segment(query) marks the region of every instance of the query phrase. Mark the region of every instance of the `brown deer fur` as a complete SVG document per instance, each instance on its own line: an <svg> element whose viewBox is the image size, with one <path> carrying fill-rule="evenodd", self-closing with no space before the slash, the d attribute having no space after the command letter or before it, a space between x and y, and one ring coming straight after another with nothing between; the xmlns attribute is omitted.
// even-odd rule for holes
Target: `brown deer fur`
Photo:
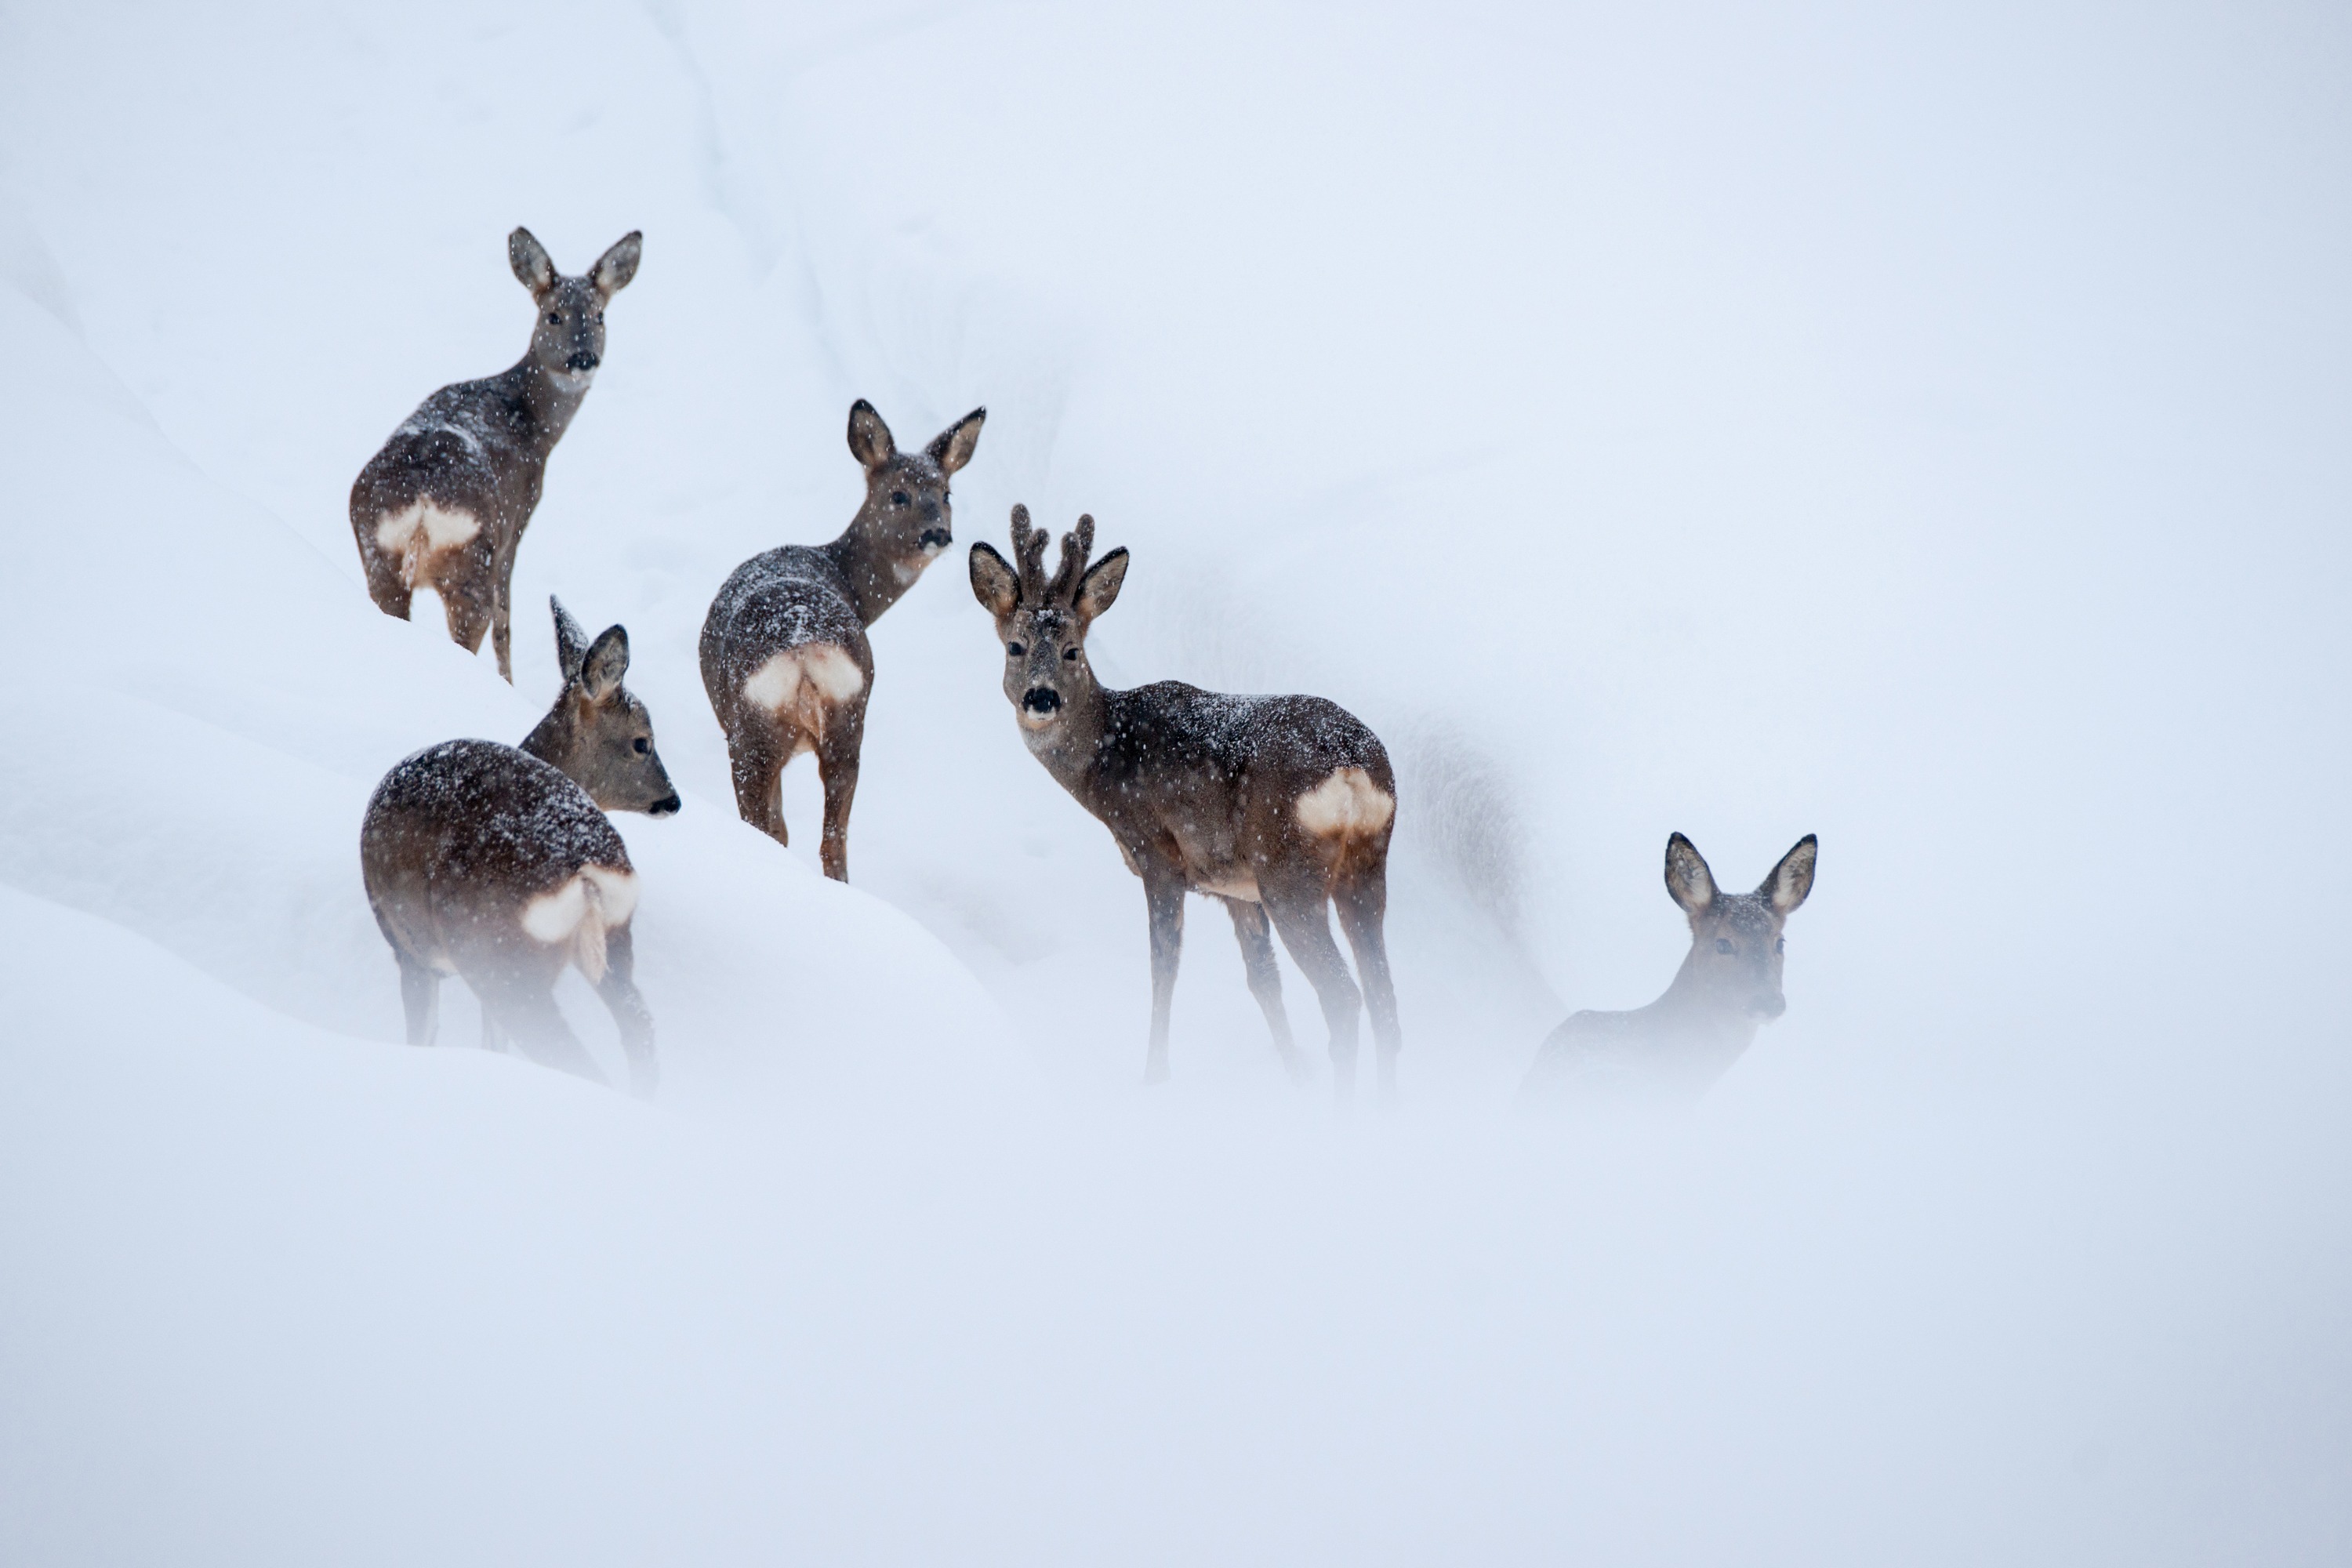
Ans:
<svg viewBox="0 0 2352 1568"><path fill-rule="evenodd" d="M1522 1100L1533 1101L1625 1094L1666 1100L1696 1100L1724 1075L1752 1043L1759 1027L1785 1011L1782 980L1785 920L1807 899L1813 883L1818 845L1812 834L1800 840L1751 894L1720 891L1706 862L1688 839L1677 832L1669 838L1665 860L1666 889L1689 919L1693 943L1672 983L1661 996L1643 1008L1622 1012L1580 1011L1562 1023L1546 1040L1520 1090Z"/></svg>
<svg viewBox="0 0 2352 1568"><path fill-rule="evenodd" d="M390 770L367 805L360 847L369 903L398 962L409 1042L430 1045L437 1033L438 985L446 974L461 975L481 1001L486 1047L511 1037L532 1059L602 1081L600 1073L558 1010L551 990L566 966L579 966L616 1019L635 1092L650 1095L657 1074L652 1020L633 982L632 918L638 888L625 846L604 813L612 809L673 815L681 805L655 749L646 708L621 684L629 659L625 630L615 625L589 644L563 608L551 601L565 684L551 711L519 748L475 739L447 742L415 753Z"/></svg>
<svg viewBox="0 0 2352 1568"><path fill-rule="evenodd" d="M787 762L803 751L815 753L824 794L821 860L825 876L846 881L846 829L858 776L864 722L876 668L866 629L905 594L952 540L950 479L972 458L986 410L977 408L918 451L900 453L880 416L862 398L850 410L847 441L866 474L866 498L843 534L825 545L784 545L744 562L727 580L711 604L700 638L700 664L707 692L727 739L738 809L742 818L783 843L789 840L781 808L781 774Z"/></svg>
<svg viewBox="0 0 2352 1568"><path fill-rule="evenodd" d="M1015 506L1012 524L1016 567L984 542L973 545L969 563L975 597L992 613L1005 655L1003 686L1032 755L1108 830L1147 892L1154 1000L1146 1078L1166 1078L1168 1020L1181 947L1183 897L1189 890L1221 900L1234 921L1250 981L1286 1066L1298 1071L1269 931L1276 933L1316 989L1329 1031L1336 1089L1343 1098L1353 1089L1359 1010L1369 1002L1383 1090L1392 1089L1401 1033L1384 942L1385 862L1394 823L1396 784L1384 747L1365 725L1330 701L1308 696L1223 696L1173 680L1120 691L1099 684L1085 654L1089 626L1117 599L1129 559L1122 548L1088 565L1095 524L1087 516L1063 541L1058 572L1049 580L1043 568L1045 535ZM1333 903L1357 958L1360 994L1332 937L1327 906Z"/></svg>
<svg viewBox="0 0 2352 1568"><path fill-rule="evenodd" d="M362 469L352 489L349 511L372 598L385 614L407 619L415 590L430 587L441 598L452 639L475 653L488 630L500 675L510 682L509 591L518 545L540 500L546 461L583 400L605 350L604 305L636 273L642 237L634 231L614 245L584 277L562 277L537 239L520 226L509 237L510 265L533 299L538 316L529 348L520 362L497 376L442 387L419 406Z"/></svg>

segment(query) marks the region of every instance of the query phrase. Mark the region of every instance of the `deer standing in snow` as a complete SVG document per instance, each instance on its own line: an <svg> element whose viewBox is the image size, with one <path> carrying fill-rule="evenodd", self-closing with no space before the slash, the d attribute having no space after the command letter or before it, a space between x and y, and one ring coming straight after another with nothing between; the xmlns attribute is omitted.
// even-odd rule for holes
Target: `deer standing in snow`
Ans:
<svg viewBox="0 0 2352 1568"><path fill-rule="evenodd" d="M509 264L534 300L538 316L529 348L520 363L497 376L445 386L426 399L364 467L351 491L350 512L371 596L385 614L407 620L415 590L431 587L441 599L452 640L476 654L488 629L500 675L510 682L509 591L518 545L540 500L546 461L581 405L604 355L605 303L635 277L641 255L641 235L634 231L614 244L583 278L559 276L545 248L520 226L509 237Z"/></svg>
<svg viewBox="0 0 2352 1568"><path fill-rule="evenodd" d="M552 709L518 748L481 740L449 741L413 754L388 773L367 805L361 842L364 882L372 909L398 961L409 1043L427 1046L437 1033L439 981L452 973L464 978L481 1002L486 1048L510 1036L533 1060L602 1081L602 1075L562 1016L551 992L566 967L576 966L595 987L618 1026L635 1093L650 1095L657 1074L652 1020L634 984L630 923L639 889L625 846L604 812L622 809L672 816L681 805L653 744L647 710L621 683L630 659L625 629L614 625L591 643L562 605L551 599L564 685Z"/></svg>
<svg viewBox="0 0 2352 1568"><path fill-rule="evenodd" d="M1380 740L1337 704L1311 696L1223 696L1173 680L1120 691L1100 685L1084 650L1089 626L1117 600L1129 561L1124 547L1087 564L1095 531L1090 516L1063 539L1058 571L1048 580L1042 563L1047 537L1018 506L1011 514L1015 566L984 542L972 546L969 565L974 595L992 615L1005 654L1003 685L1030 752L1075 798L1108 828L1129 868L1143 880L1149 912L1154 994L1146 1080L1165 1079L1170 1005L1181 954L1184 895L1190 890L1222 900L1233 920L1249 979L1286 1067L1302 1072L1283 1005L1270 927L1314 985L1327 1021L1338 1095L1352 1093L1360 1008L1369 1003L1383 1091L1392 1090L1402 1037L1384 943L1385 865L1396 810L1393 772ZM1360 994L1332 937L1327 905L1335 903L1363 981Z"/></svg>
<svg viewBox="0 0 2352 1568"><path fill-rule="evenodd" d="M911 587L928 565L952 542L950 480L971 458L987 411L976 408L919 451L900 453L880 416L862 398L850 410L847 444L866 473L866 499L844 532L826 545L783 545L745 562L725 581L708 613L698 651L706 690L726 737L740 817L782 844L789 841L781 808L781 774L788 761L803 751L815 753L824 792L821 862L826 877L846 881L846 829L858 777L864 721L876 668L866 629Z"/></svg>
<svg viewBox="0 0 2352 1568"><path fill-rule="evenodd" d="M1783 923L1811 893L1817 858L1817 837L1809 834L1795 845L1752 893L1721 892L1706 862L1687 838L1676 832L1667 842L1664 876L1667 890L1689 919L1693 945L1665 993L1643 1008L1622 1012L1580 1011L1548 1037L1519 1092L1527 1101L1625 1090L1669 1100L1696 1100L1727 1072L1751 1044L1760 1026L1782 1015Z"/></svg>

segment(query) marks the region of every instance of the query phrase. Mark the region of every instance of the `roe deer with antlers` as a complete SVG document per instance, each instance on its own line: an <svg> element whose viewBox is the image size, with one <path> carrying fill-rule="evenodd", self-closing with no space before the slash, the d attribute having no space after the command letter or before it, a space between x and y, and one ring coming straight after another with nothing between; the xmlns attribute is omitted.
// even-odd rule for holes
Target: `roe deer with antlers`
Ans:
<svg viewBox="0 0 2352 1568"><path fill-rule="evenodd" d="M1124 547L1088 565L1095 528L1090 516L1063 539L1056 574L1044 573L1045 531L1033 529L1025 507L1011 514L1015 566L984 542L973 545L969 563L974 595L992 615L1005 654L1003 686L1032 755L1111 833L1127 864L1145 883L1154 988L1146 1079L1166 1078L1169 1013L1181 953L1184 895L1190 890L1222 900L1234 921L1250 983L1286 1068L1302 1071L1283 1005L1270 926L1315 987L1328 1026L1336 1090L1344 1099L1353 1090L1360 1008L1369 1003L1383 1091L1391 1090L1402 1036L1384 943L1385 869L1397 796L1391 765L1379 738L1346 710L1318 697L1218 695L1173 680L1120 691L1099 684L1085 654L1088 628L1117 600L1129 561ZM1328 905L1335 904L1363 977L1360 994L1331 935Z"/></svg>
<svg viewBox="0 0 2352 1568"><path fill-rule="evenodd" d="M1545 1042L1520 1090L1522 1100L1533 1100L1626 1091L1662 1099L1695 1100L1722 1077L1752 1043L1759 1026L1782 1014L1783 923L1811 893L1817 858L1817 837L1810 834L1797 843L1752 893L1721 892L1704 859L1686 837L1677 832L1669 838L1665 859L1665 886L1691 923L1692 947L1666 992L1643 1008L1622 1012L1580 1011L1561 1024Z"/></svg>
<svg viewBox="0 0 2352 1568"><path fill-rule="evenodd" d="M601 1074L558 1010L551 990L567 966L576 966L595 987L618 1026L635 1093L649 1096L657 1078L652 1020L633 982L632 920L638 885L625 846L604 812L621 809L671 816L681 806L653 743L647 710L621 683L630 659L625 629L614 625L590 644L576 622L551 598L564 686L553 707L519 748L479 740L450 741L411 755L388 773L369 803L362 832L362 871L370 904L398 960L409 1043L429 1045L437 1032L439 981L448 973L462 976L482 1003L485 1047L497 1049L509 1035L536 1061L602 1081Z"/></svg>
<svg viewBox="0 0 2352 1568"><path fill-rule="evenodd" d="M500 675L510 682L509 591L518 544L541 497L545 464L582 404L605 351L604 306L638 270L642 235L634 231L614 244L584 277L561 277L542 246L520 226L508 240L511 268L533 298L538 315L530 345L520 363L497 376L445 386L425 401L365 466L351 491L350 512L371 596L385 614L407 620L415 590L430 587L440 596L452 640L476 654L488 629Z"/></svg>
<svg viewBox="0 0 2352 1568"><path fill-rule="evenodd" d="M902 596L952 540L950 479L971 459L987 411L976 408L917 452L900 453L878 414L862 398L850 410L847 444L865 472L866 499L844 532L826 545L784 545L746 561L725 581L708 613L699 645L704 685L727 740L740 817L784 844L789 840L781 808L781 774L799 752L814 752L824 792L821 862L826 877L846 881L846 829L858 777L864 720L876 667L866 629Z"/></svg>

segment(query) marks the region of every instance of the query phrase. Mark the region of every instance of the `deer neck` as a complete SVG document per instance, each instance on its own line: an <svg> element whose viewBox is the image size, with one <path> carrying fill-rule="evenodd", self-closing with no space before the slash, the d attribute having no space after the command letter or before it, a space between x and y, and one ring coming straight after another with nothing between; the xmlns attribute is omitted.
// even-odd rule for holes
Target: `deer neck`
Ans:
<svg viewBox="0 0 2352 1568"><path fill-rule="evenodd" d="M528 354L501 378L531 418L528 442L542 459L562 438L585 397L593 372L584 375L560 374L546 368L533 356Z"/></svg>
<svg viewBox="0 0 2352 1568"><path fill-rule="evenodd" d="M851 605L864 625L870 626L911 588L924 568L919 564L910 571L882 550L862 510L839 537L816 550L829 561L845 584Z"/></svg>
<svg viewBox="0 0 2352 1568"><path fill-rule="evenodd" d="M1741 1000L1704 980L1698 949L1693 948L1664 993L1645 1010L1676 1033L1744 1049L1758 1033L1761 1022L1749 1013Z"/></svg>
<svg viewBox="0 0 2352 1568"><path fill-rule="evenodd" d="M578 729L569 689L520 743L519 749L572 776L569 764L575 748Z"/></svg>
<svg viewBox="0 0 2352 1568"><path fill-rule="evenodd" d="M1108 731L1108 703L1104 689L1089 675L1081 687L1066 700L1061 721L1042 731L1022 726L1024 743L1066 790L1091 809L1094 770Z"/></svg>

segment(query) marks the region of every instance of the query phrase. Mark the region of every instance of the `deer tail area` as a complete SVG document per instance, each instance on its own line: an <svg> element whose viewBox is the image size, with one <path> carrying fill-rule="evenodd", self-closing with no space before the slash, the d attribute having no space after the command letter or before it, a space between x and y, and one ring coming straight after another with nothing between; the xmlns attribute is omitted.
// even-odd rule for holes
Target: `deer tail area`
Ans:
<svg viewBox="0 0 2352 1568"><path fill-rule="evenodd" d="M555 889L532 899L525 907L520 920L526 933L542 944L568 944L570 961L593 983L601 982L607 969L607 932L626 926L633 913L637 891L635 876L627 870L588 865Z"/></svg>

